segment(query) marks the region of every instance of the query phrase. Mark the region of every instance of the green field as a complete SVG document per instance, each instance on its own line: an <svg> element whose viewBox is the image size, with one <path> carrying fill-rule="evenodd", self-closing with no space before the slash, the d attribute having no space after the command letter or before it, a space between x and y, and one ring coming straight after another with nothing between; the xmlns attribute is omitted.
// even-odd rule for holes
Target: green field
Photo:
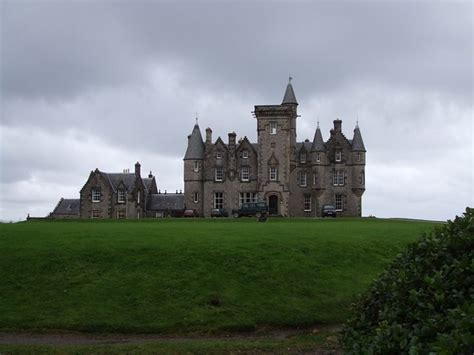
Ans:
<svg viewBox="0 0 474 355"><path fill-rule="evenodd" d="M178 334L197 333L221 333L237 331L250 331L264 327L289 327L341 323L347 318L350 304L356 294L363 292L370 282L407 244L416 240L422 231L429 231L435 223L369 219L308 220L304 219L275 219L259 224L253 219L203 220L100 221L36 221L0 225L0 329L52 329L106 332L141 332Z"/></svg>

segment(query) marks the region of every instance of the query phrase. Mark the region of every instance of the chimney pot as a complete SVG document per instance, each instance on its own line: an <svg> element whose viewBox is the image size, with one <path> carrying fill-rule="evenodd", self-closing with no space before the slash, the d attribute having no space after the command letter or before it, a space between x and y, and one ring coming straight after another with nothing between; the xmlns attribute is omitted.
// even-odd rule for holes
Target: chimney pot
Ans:
<svg viewBox="0 0 474 355"><path fill-rule="evenodd" d="M139 162L138 161L135 165L135 175L140 176L140 172L141 166Z"/></svg>
<svg viewBox="0 0 474 355"><path fill-rule="evenodd" d="M208 127L207 129L206 127L206 143L212 143L212 129Z"/></svg>

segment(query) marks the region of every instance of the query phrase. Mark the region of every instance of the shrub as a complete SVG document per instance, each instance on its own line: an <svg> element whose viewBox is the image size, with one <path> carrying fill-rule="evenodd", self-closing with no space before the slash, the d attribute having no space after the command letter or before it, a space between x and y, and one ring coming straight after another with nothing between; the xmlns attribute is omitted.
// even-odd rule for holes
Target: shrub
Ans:
<svg viewBox="0 0 474 355"><path fill-rule="evenodd" d="M472 354L474 347L474 209L468 207L463 217L458 217L428 234L424 234L418 242L410 245L403 253L399 254L388 268L374 281L366 294L362 295L353 307L352 317L348 320L342 331L342 343L348 354L368 353L381 354L419 353Z"/></svg>

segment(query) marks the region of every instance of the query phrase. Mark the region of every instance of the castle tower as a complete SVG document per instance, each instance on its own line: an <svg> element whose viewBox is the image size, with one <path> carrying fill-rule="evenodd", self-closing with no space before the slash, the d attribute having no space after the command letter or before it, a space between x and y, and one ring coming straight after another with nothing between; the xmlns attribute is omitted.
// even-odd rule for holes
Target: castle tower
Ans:
<svg viewBox="0 0 474 355"><path fill-rule="evenodd" d="M365 170L366 156L365 158L366 151L360 131L358 124L356 124L352 141L352 148L351 152L352 164L352 182L353 180L352 189L355 195L356 195L358 199L358 208L359 216L361 215L362 209L361 197L365 191Z"/></svg>
<svg viewBox="0 0 474 355"><path fill-rule="evenodd" d="M269 207L270 214L288 216L289 212L290 176L295 164L296 128L297 107L298 105L290 79L281 105L263 105L255 106L255 116L257 120L258 150L258 182L259 196L260 200L266 201Z"/></svg>
<svg viewBox="0 0 474 355"><path fill-rule="evenodd" d="M188 137L188 144L184 159L184 180L185 202L185 209L196 209L199 215L203 216L203 170L204 150L205 152L204 144L198 123L196 122L192 132ZM210 136L205 139L211 139L210 135L212 132L205 132Z"/></svg>

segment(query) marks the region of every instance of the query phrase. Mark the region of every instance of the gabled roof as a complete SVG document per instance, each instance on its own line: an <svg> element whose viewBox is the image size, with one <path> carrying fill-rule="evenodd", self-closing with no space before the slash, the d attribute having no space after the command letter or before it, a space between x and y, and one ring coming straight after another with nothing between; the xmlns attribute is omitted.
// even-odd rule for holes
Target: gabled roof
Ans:
<svg viewBox="0 0 474 355"><path fill-rule="evenodd" d="M352 150L355 151L361 151L365 152L366 151L361 134L358 126L358 124L354 130L354 135L352 141Z"/></svg>
<svg viewBox="0 0 474 355"><path fill-rule="evenodd" d="M293 88L291 84L291 77L290 80L287 86L282 103L282 105L287 104L298 104L297 102Z"/></svg>
<svg viewBox="0 0 474 355"><path fill-rule="evenodd" d="M53 211L50 215L54 217L55 216L75 216L79 217L80 211L80 199L65 199L61 198L60 200Z"/></svg>
<svg viewBox="0 0 474 355"><path fill-rule="evenodd" d="M160 194L150 194L148 198L147 208L149 211L168 210L184 210L184 194L176 194L168 193L164 194L162 193Z"/></svg>
<svg viewBox="0 0 474 355"><path fill-rule="evenodd" d="M155 178L142 178L143 183L147 191L148 192L152 191L153 185L153 179Z"/></svg>
<svg viewBox="0 0 474 355"><path fill-rule="evenodd" d="M101 172L102 175L108 179L114 191L118 189L120 184L122 183L126 189L126 190L130 191L131 190L135 187L136 181L136 175L133 173L109 173Z"/></svg>
<svg viewBox="0 0 474 355"><path fill-rule="evenodd" d="M204 144L200 130L198 124L196 123L191 134L188 137L188 146L183 160L198 159L204 159Z"/></svg>
<svg viewBox="0 0 474 355"><path fill-rule="evenodd" d="M324 151L326 150L324 142L321 131L318 124L317 130L316 128L315 134L312 145L311 150L312 151Z"/></svg>
<svg viewBox="0 0 474 355"><path fill-rule="evenodd" d="M257 152L258 144L254 144L249 141L247 137L248 136L244 136L244 138L240 140L236 150L240 150L242 147L242 146L246 145L250 146L251 149L255 151L256 154Z"/></svg>
<svg viewBox="0 0 474 355"><path fill-rule="evenodd" d="M308 152L312 151L311 150L312 143L310 142L297 142L296 145L296 152L299 153L303 147Z"/></svg>

